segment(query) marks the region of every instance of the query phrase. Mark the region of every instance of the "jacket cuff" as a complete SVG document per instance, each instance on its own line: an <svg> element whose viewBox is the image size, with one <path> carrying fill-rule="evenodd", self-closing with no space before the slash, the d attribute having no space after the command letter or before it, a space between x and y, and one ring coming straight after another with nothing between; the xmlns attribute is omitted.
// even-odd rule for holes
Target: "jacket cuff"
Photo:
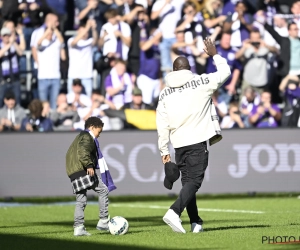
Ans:
<svg viewBox="0 0 300 250"><path fill-rule="evenodd" d="M217 54L213 56L213 59L215 62L223 58L218 54Z"/></svg>
<svg viewBox="0 0 300 250"><path fill-rule="evenodd" d="M88 169L91 168L94 168L94 165L91 164L85 167Z"/></svg>
<svg viewBox="0 0 300 250"><path fill-rule="evenodd" d="M217 54L213 56L213 59L215 63L215 65L223 64L226 63L227 65L227 63L226 59L221 56L222 55Z"/></svg>

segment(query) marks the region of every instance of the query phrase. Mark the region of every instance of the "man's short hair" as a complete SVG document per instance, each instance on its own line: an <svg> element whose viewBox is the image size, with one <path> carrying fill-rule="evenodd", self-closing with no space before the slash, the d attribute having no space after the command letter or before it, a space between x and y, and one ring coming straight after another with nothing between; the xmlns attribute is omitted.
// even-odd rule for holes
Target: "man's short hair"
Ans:
<svg viewBox="0 0 300 250"><path fill-rule="evenodd" d="M116 59L115 61L115 65L120 64L118 63L125 65L126 67L126 62L124 60L120 59Z"/></svg>
<svg viewBox="0 0 300 250"><path fill-rule="evenodd" d="M240 0L236 2L235 6L236 8L239 4L243 4L246 8L248 7L245 1L244 0Z"/></svg>
<svg viewBox="0 0 300 250"><path fill-rule="evenodd" d="M93 94L97 95L101 95L101 93L100 89L93 89L92 92L92 96Z"/></svg>
<svg viewBox="0 0 300 250"><path fill-rule="evenodd" d="M74 85L72 86L82 86L82 84L81 79L77 78L74 79L72 84Z"/></svg>
<svg viewBox="0 0 300 250"><path fill-rule="evenodd" d="M39 99L36 99L32 100L28 106L28 108L30 112L30 114L34 116L36 118L40 118L42 114L43 109L43 105L41 101Z"/></svg>
<svg viewBox="0 0 300 250"><path fill-rule="evenodd" d="M190 6L196 10L197 10L197 8L196 4L192 1L188 0L190 1L185 2L183 6L183 10Z"/></svg>
<svg viewBox="0 0 300 250"><path fill-rule="evenodd" d="M92 126L96 128L103 128L104 124L100 118L99 117L91 116L93 117L89 117L85 122L85 129L87 129L91 127Z"/></svg>
<svg viewBox="0 0 300 250"><path fill-rule="evenodd" d="M113 18L117 16L118 16L118 11L115 9L111 9L107 11L106 11L104 15L105 19L107 20L111 18Z"/></svg>
<svg viewBox="0 0 300 250"><path fill-rule="evenodd" d="M272 93L270 89L269 88L265 88L265 90L264 88L261 94L265 93L269 93L272 97Z"/></svg>
<svg viewBox="0 0 300 250"><path fill-rule="evenodd" d="M261 34L259 30L258 29L255 29L251 30L250 34L255 34L256 33L257 35L258 33L261 39Z"/></svg>
<svg viewBox="0 0 300 250"><path fill-rule="evenodd" d="M85 28L88 20L88 18L82 18L84 19L80 20L79 24L79 28L82 27L80 28Z"/></svg>
<svg viewBox="0 0 300 250"><path fill-rule="evenodd" d="M252 86L248 86L244 89L243 93L244 91L244 95L245 94L249 92L253 93L251 94L255 93L255 91L253 87Z"/></svg>
<svg viewBox="0 0 300 250"><path fill-rule="evenodd" d="M298 25L294 22L289 22L288 25L288 29L289 31L292 25L296 25L296 26Z"/></svg>
<svg viewBox="0 0 300 250"><path fill-rule="evenodd" d="M4 96L4 99L8 100L12 99L15 100L15 95L13 91L10 90L6 92Z"/></svg>
<svg viewBox="0 0 300 250"><path fill-rule="evenodd" d="M237 107L235 108L239 108L239 104L236 102L231 102L229 105L229 109L232 108Z"/></svg>

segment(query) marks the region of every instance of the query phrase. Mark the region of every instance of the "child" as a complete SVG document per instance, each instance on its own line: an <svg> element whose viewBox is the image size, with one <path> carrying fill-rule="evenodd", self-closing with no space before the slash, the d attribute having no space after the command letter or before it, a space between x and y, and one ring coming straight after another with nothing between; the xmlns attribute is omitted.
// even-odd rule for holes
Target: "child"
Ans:
<svg viewBox="0 0 300 250"><path fill-rule="evenodd" d="M102 131L104 125L100 118L96 117L90 117L85 122L85 128L86 130L77 135L70 147L66 155L66 171L72 183L73 191L76 196L76 204L74 218L74 236L87 236L92 235L87 232L84 226L84 212L87 202L87 190L90 189L94 190L99 196L99 221L96 228L99 230L108 230L108 223L109 219L108 208L108 193L116 188L110 177L108 180L111 182L107 185L104 171L101 171L104 165L106 166L105 162L101 153L97 139ZM101 178L96 174L95 169L99 167L100 164Z"/></svg>

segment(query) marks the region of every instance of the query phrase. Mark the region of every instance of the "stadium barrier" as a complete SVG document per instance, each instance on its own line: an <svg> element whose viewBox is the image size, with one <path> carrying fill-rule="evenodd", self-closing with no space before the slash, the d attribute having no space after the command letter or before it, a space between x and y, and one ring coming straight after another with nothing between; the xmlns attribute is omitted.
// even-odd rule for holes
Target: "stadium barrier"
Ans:
<svg viewBox="0 0 300 250"><path fill-rule="evenodd" d="M300 190L299 174L300 170L300 144L299 140L300 130L294 129L253 129L248 130L229 130L223 131L223 141L209 148L210 154L209 164L204 181L199 193L234 193L257 192L296 192ZM62 196L72 195L71 185L65 171L65 154L77 132L58 133L28 133L0 134L0 197ZM115 182L117 189L110 195L149 195L178 193L180 189L180 180L176 182L172 190L168 190L163 187L164 170L157 146L157 133L153 131L119 131L117 132L104 132L100 138L101 148ZM171 156L174 160L174 151L171 149Z"/></svg>

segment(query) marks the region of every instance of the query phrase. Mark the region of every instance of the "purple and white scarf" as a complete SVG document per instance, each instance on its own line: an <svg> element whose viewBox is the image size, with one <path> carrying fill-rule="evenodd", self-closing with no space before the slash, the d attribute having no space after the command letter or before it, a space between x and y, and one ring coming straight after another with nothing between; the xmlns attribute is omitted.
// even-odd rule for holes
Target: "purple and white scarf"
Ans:
<svg viewBox="0 0 300 250"><path fill-rule="evenodd" d="M100 169L100 172L102 181L107 187L109 191L110 192L116 189L116 186L115 186L109 171L108 167L100 149L100 146L98 141L96 137L94 138L91 131L87 130L85 131L89 132L94 139L95 144L96 144L98 160L98 165L97 163L96 169Z"/></svg>
<svg viewBox="0 0 300 250"><path fill-rule="evenodd" d="M1 59L1 63L2 73L3 76L10 76L19 73L19 70L18 59L15 47L12 45L9 50L5 52L5 53ZM0 49L1 49L6 45L2 43L4 42L0 42Z"/></svg>

